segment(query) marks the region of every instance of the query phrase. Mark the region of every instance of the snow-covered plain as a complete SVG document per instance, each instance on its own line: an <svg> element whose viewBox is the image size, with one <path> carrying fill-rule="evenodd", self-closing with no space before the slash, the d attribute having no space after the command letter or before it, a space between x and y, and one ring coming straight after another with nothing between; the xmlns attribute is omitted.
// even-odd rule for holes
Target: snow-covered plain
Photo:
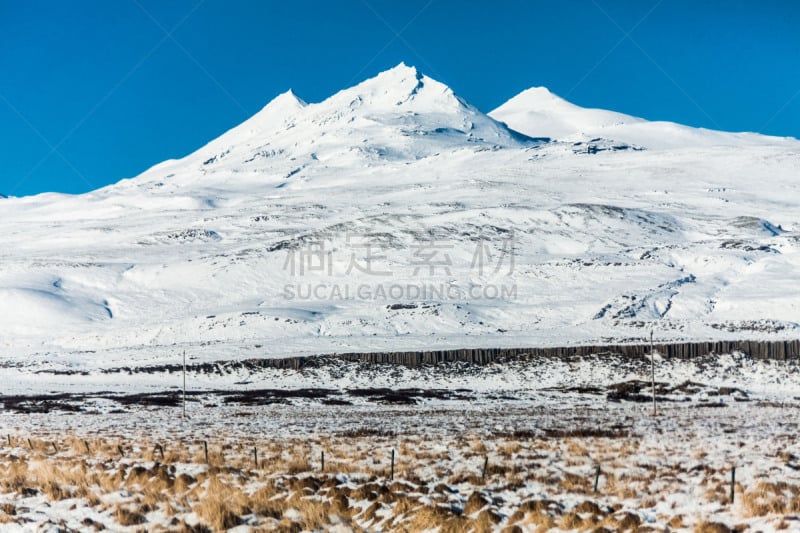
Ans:
<svg viewBox="0 0 800 533"><path fill-rule="evenodd" d="M652 416L649 401L615 401L596 389L617 379L646 379L649 361L605 357L443 369L323 367L300 372L271 370L270 381L298 392L298 387L401 387L405 386L448 387L458 398L420 398L417 402L367 401L364 394L340 397L354 401L351 405L332 404L313 394L253 403L211 394L191 395L187 419L180 419L180 406L84 404L84 414L62 409L4 414L0 466L0 528L11 531L87 530L97 524L110 531L181 530L181 523L210 526L214 531L238 525L235 530L360 531L465 531L502 531L514 524L523 532L565 531L715 531L797 531L800 505L800 449L796 424L798 372L784 362L755 361L735 355L691 361L658 361L658 385L683 383L668 394L659 393L659 416ZM729 498L731 467L736 467L734 503ZM389 480L391 450L396 453L395 481ZM231 512L230 521L213 512L218 506ZM726 390L683 379L726 384ZM268 506L256 495L267 486ZM437 509L437 519L426 523L423 517ZM482 511L491 513L490 521L477 522ZM601 469L596 491L593 487L597 464ZM326 472L321 473L321 452L325 453ZM255 469L253 449L258 449L259 467ZM737 385L755 389L750 392L731 389ZM249 399L268 400L262 393ZM308 508L315 501L322 509Z"/></svg>
<svg viewBox="0 0 800 533"><path fill-rule="evenodd" d="M644 339L653 328L658 340L737 338L792 338L797 335L800 294L796 273L800 260L800 144L797 140L707 131L574 106L542 89L530 89L486 116L446 86L403 64L318 103L308 104L289 91L277 97L252 118L184 158L162 162L138 176L83 195L46 194L0 200L0 323L0 356L15 367L76 370L179 361L183 349L195 361L341 352L492 346L540 346Z"/></svg>

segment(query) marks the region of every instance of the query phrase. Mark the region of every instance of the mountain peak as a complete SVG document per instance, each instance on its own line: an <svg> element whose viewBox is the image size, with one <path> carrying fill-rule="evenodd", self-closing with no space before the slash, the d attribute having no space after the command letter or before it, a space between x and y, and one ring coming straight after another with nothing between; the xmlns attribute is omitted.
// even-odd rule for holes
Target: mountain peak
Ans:
<svg viewBox="0 0 800 533"><path fill-rule="evenodd" d="M520 107L529 110L540 110L551 109L555 107L564 108L576 108L578 107L550 91L547 87L541 86L535 86L525 90L513 97L496 110L512 107Z"/></svg>
<svg viewBox="0 0 800 533"><path fill-rule="evenodd" d="M259 164L297 175L297 168L315 167L321 161L328 165L340 163L351 164L354 157L372 165L382 162L411 161L448 151L474 147L492 148L528 146L531 140L495 121L456 95L450 87L425 75L416 68L402 63L316 103L307 104L290 90L277 96L255 115L199 150L195 158L207 172L247 163L250 170Z"/></svg>
<svg viewBox="0 0 800 533"><path fill-rule="evenodd" d="M424 76L415 66L406 64L402 60L399 64L378 74L377 77L399 77L403 78L407 77L411 78L420 79Z"/></svg>
<svg viewBox="0 0 800 533"><path fill-rule="evenodd" d="M326 100L325 104L353 110L360 109L365 111L398 114L409 113L480 113L455 94L451 88L444 84L427 76L415 67L401 63L336 94Z"/></svg>
<svg viewBox="0 0 800 533"><path fill-rule="evenodd" d="M568 141L589 141L596 138L602 138L650 149L677 149L704 146L730 146L744 144L771 144L779 139L754 134L722 132L691 127L669 122L657 121L653 122L637 117L603 109L586 108L573 104L554 94L544 87L533 87L520 93L489 113L490 117L503 122L513 129L527 135L535 137L539 136Z"/></svg>
<svg viewBox="0 0 800 533"><path fill-rule="evenodd" d="M610 129L621 124L638 124L644 120L620 113L599 109L583 108L568 101L555 94L545 87L532 87L521 92L491 112L489 116L508 124L511 128L531 136L541 136L559 139L576 139L584 137L611 136ZM615 140L631 142L638 145L637 139L618 138L612 136Z"/></svg>
<svg viewBox="0 0 800 533"><path fill-rule="evenodd" d="M297 96L290 88L274 98L257 113L240 126L246 129L258 129L278 127L287 119L297 114L309 105Z"/></svg>
<svg viewBox="0 0 800 533"><path fill-rule="evenodd" d="M272 99L262 110L262 111L270 109L300 109L308 105L307 103L296 95L291 88Z"/></svg>

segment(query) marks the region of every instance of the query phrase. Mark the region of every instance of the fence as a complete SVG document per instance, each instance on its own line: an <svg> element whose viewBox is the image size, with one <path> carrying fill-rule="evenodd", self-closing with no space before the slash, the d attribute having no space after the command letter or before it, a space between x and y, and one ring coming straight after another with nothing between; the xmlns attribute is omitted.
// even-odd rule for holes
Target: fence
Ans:
<svg viewBox="0 0 800 533"><path fill-rule="evenodd" d="M650 353L650 345L646 343L634 344L616 344L534 348L491 348L396 352L373 352L333 354L327 357L353 362L400 365L410 367L456 362L483 365L512 360L523 360L527 358L548 357L565 358L598 354L614 354L626 357L639 357ZM690 359L715 354L740 352L757 359L787 360L800 357L800 340L755 341L751 340L715 341L653 344L658 353L667 358ZM286 358L252 359L246 362L249 366L288 369L297 369L315 365L320 356L295 356Z"/></svg>

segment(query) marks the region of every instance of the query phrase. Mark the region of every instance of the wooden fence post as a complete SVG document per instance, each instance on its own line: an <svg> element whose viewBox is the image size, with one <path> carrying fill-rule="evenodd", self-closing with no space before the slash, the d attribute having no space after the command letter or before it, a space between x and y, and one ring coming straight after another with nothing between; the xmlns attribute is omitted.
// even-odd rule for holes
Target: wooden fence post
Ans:
<svg viewBox="0 0 800 533"><path fill-rule="evenodd" d="M593 491L596 493L598 490L598 484L601 471L601 468L599 464L596 466L595 475L594 486Z"/></svg>

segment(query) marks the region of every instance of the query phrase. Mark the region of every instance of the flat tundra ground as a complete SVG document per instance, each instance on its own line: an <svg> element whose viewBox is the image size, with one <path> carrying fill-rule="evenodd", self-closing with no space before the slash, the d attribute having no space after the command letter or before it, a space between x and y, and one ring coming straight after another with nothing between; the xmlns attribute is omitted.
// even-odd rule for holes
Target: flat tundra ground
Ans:
<svg viewBox="0 0 800 533"><path fill-rule="evenodd" d="M562 386L516 392L500 387L481 391L450 387L451 395L426 394L425 389L362 389L336 395L307 389L262 403L252 401L258 394L222 397L210 391L191 397L186 420L179 405L127 404L124 408L99 395L90 409L57 408L64 394L45 403L41 398L7 399L0 420L0 528L4 531L441 531L800 531L800 453L797 420L799 402L791 394L795 377L789 366L739 360L736 369L749 368L722 383L704 366L708 382L671 380L685 363L671 363L670 379L658 381L659 412L653 417L646 380L587 384L564 376ZM772 396L762 385L783 375Z"/></svg>

